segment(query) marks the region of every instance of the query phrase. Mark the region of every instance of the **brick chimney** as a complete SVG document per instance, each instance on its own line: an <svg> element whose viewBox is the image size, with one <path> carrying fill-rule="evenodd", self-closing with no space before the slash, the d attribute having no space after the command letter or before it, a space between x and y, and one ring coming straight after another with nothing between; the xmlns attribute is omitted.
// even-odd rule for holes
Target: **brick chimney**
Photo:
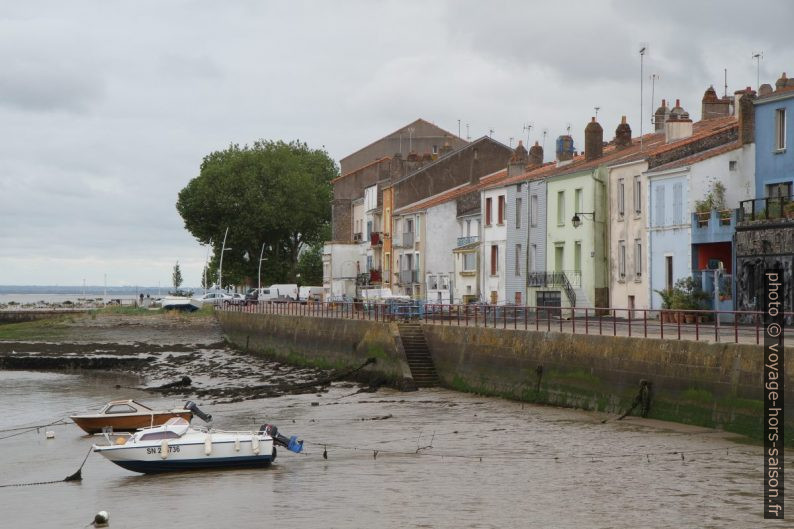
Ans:
<svg viewBox="0 0 794 529"><path fill-rule="evenodd" d="M558 166L563 165L572 160L574 153L574 146L572 137L569 135L560 135L556 141L556 160Z"/></svg>
<svg viewBox="0 0 794 529"><path fill-rule="evenodd" d="M508 162L507 169L508 177L516 176L522 174L528 161L528 153L521 140L519 142Z"/></svg>
<svg viewBox="0 0 794 529"><path fill-rule="evenodd" d="M660 107L656 111L654 115L655 132L663 132L665 128L665 123L668 118L670 114L670 109L667 107L665 99L662 99Z"/></svg>
<svg viewBox="0 0 794 529"><path fill-rule="evenodd" d="M702 101L702 120L706 120L730 115L730 99L720 99L712 85L705 92Z"/></svg>
<svg viewBox="0 0 794 529"><path fill-rule="evenodd" d="M670 115L665 122L665 139L667 143L691 137L693 133L693 124L688 114L680 105L680 100L677 99L675 107L670 111Z"/></svg>
<svg viewBox="0 0 794 529"><path fill-rule="evenodd" d="M603 129L600 124L596 121L595 117L591 117L591 122L587 124L584 131L585 141L585 160L593 160L601 157L603 153Z"/></svg>
<svg viewBox="0 0 794 529"><path fill-rule="evenodd" d="M529 157L526 169L531 170L535 168L540 167L543 163L544 156L543 149L536 140L534 145L529 149Z"/></svg>
<svg viewBox="0 0 794 529"><path fill-rule="evenodd" d="M752 100L755 99L755 92L748 86L742 95L737 99L736 108L736 113L738 120L738 126L739 140L742 145L754 143L755 139L755 107Z"/></svg>
<svg viewBox="0 0 794 529"><path fill-rule="evenodd" d="M615 138L614 140L617 150L621 150L631 146L632 144L632 132L625 115L621 119L621 123L617 127L615 133Z"/></svg>

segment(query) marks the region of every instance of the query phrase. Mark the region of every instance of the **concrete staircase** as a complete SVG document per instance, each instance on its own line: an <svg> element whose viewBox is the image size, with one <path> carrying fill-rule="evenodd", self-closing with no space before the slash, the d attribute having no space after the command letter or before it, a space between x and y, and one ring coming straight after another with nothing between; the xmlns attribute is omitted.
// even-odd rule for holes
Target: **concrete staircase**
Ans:
<svg viewBox="0 0 794 529"><path fill-rule="evenodd" d="M425 338L421 325L417 323L400 323L398 325L400 336L410 369L413 380L417 387L432 387L438 385L438 377Z"/></svg>

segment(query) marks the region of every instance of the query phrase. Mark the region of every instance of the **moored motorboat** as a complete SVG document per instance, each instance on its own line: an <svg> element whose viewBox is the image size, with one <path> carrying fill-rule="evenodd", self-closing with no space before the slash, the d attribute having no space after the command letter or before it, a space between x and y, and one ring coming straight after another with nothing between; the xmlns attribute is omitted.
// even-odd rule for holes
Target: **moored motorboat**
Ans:
<svg viewBox="0 0 794 529"><path fill-rule="evenodd" d="M191 312L202 309L203 301L192 297L182 296L167 296L162 298L161 303L161 308L165 310L181 310Z"/></svg>
<svg viewBox="0 0 794 529"><path fill-rule="evenodd" d="M143 473L156 473L194 469L219 468L252 468L269 466L276 458L276 445L282 446L296 453L301 453L303 443L295 437L288 438L278 433L276 426L264 425L257 431L223 431L192 426L183 418L173 418L160 426L141 429L129 437L105 434L108 444L104 446L94 445L93 449L112 462L128 470Z"/></svg>
<svg viewBox="0 0 794 529"><path fill-rule="evenodd" d="M102 432L106 427L116 431L124 431L131 432L141 428L161 425L170 419L177 417L190 421L194 412L190 408L191 402L186 403L185 407L168 410L154 410L135 400L129 399L108 402L98 413L71 416L70 418L78 426L89 434Z"/></svg>

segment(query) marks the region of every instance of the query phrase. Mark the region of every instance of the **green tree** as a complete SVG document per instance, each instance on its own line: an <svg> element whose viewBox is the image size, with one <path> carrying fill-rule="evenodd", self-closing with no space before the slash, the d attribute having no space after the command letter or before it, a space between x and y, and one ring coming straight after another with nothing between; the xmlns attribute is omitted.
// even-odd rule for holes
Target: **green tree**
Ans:
<svg viewBox="0 0 794 529"><path fill-rule="evenodd" d="M183 279L180 267L178 261L177 261L173 269L172 276L172 282L175 292L178 293L181 286L183 282Z"/></svg>
<svg viewBox="0 0 794 529"><path fill-rule="evenodd" d="M230 145L227 149L208 154L202 162L199 175L180 191L176 205L188 231L201 243L212 245L213 255L209 265L210 277L216 278L224 230L229 230L223 264L223 284L256 283L259 255L264 243L266 261L262 263L262 276L270 283L295 281L300 253L303 248L321 243L327 235L331 212L331 180L340 174L335 163L324 150L311 149L304 143L260 140L249 146Z"/></svg>
<svg viewBox="0 0 794 529"><path fill-rule="evenodd" d="M316 243L303 251L300 255L297 269L300 276L300 285L319 286L323 285L322 243Z"/></svg>

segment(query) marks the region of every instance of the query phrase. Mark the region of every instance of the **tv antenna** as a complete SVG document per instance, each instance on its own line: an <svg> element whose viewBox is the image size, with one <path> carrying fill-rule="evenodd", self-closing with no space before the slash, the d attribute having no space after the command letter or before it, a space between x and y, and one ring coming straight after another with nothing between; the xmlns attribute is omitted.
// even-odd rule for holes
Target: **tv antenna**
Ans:
<svg viewBox="0 0 794 529"><path fill-rule="evenodd" d="M572 126L570 122L568 124L567 122L566 128L567 134L570 135L571 128Z"/></svg>
<svg viewBox="0 0 794 529"><path fill-rule="evenodd" d="M760 87L760 63L762 59L763 61L763 51L759 51L761 52L757 52L753 53L752 58L756 60L757 64L757 84L756 89L757 91Z"/></svg>
<svg viewBox="0 0 794 529"><path fill-rule="evenodd" d="M469 131L470 124L468 123L466 123L466 128L467 134L466 139L467 141L471 141L471 139Z"/></svg>
<svg viewBox="0 0 794 529"><path fill-rule="evenodd" d="M658 74L654 73L649 77L652 83L651 109L651 124L655 124L654 104L655 96L655 81L660 78Z"/></svg>
<svg viewBox="0 0 794 529"><path fill-rule="evenodd" d="M530 140L530 132L533 127L533 125L531 122L527 124L526 123L523 127L523 132L524 130L527 134L527 144L526 144L528 147Z"/></svg>
<svg viewBox="0 0 794 529"><path fill-rule="evenodd" d="M545 153L545 141L548 131L545 127L542 133L542 147Z"/></svg>
<svg viewBox="0 0 794 529"><path fill-rule="evenodd" d="M458 126L458 136L460 139L461 133L461 120L459 119L457 120Z"/></svg>
<svg viewBox="0 0 794 529"><path fill-rule="evenodd" d="M509 147L512 148L512 142L513 144L514 137L511 136L509 139Z"/></svg>
<svg viewBox="0 0 794 529"><path fill-rule="evenodd" d="M597 122L598 117L598 113L601 107L597 106L595 106L594 108L595 114L595 118Z"/></svg>
<svg viewBox="0 0 794 529"><path fill-rule="evenodd" d="M639 51L640 59L640 65L641 73L640 77L641 81L640 92L640 150L642 149L643 141L643 121L644 107L643 103L644 73L644 57L648 52L648 47L647 43L641 43Z"/></svg>
<svg viewBox="0 0 794 529"><path fill-rule="evenodd" d="M491 138L494 132L494 129L490 128L489 131L489 138Z"/></svg>

